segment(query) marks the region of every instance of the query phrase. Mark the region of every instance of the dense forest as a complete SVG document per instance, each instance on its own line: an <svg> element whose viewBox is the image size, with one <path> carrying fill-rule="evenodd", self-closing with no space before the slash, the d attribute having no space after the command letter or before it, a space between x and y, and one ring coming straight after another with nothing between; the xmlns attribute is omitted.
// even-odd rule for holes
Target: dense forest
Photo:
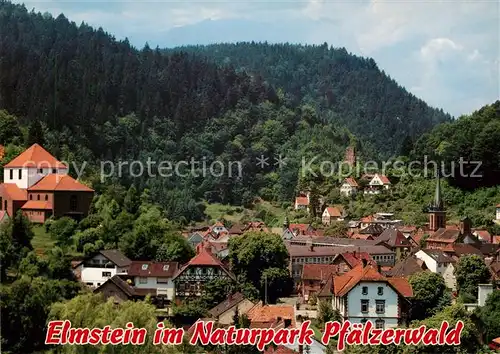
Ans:
<svg viewBox="0 0 500 354"><path fill-rule="evenodd" d="M348 53L346 49L329 47L326 43L320 46L306 45L252 43L218 44L204 46L188 46L166 51L172 54L180 50L208 57L223 67L230 67L266 80L273 85L284 90L287 98L292 105L310 103L319 111L326 122L345 126L361 139L372 144L375 148L370 157L388 158L397 152L405 138L415 139L438 123L451 121L451 117L440 110L429 107L426 103L411 94L380 70L372 58L364 58Z"/></svg>
<svg viewBox="0 0 500 354"><path fill-rule="evenodd" d="M342 161L346 146L355 146L360 162L390 156L394 158L403 155L421 159L424 154L451 162L460 156L483 160L483 170L489 171L483 179L449 180L459 187L472 183L474 188L494 185L498 174L498 104L453 123L441 110L433 109L406 91L378 69L374 61L348 54L346 50L323 46L276 45L250 43L179 48L172 50L151 49L147 44L139 51L126 41L117 41L102 29L94 29L84 23L77 25L64 17L30 12L24 6L0 1L0 110L0 143L6 146L5 162L34 142L38 142L59 158L85 167L83 177L101 194L117 183L127 190L133 185L140 192L147 190L152 202L160 205L169 219L187 223L205 219L203 201L251 207L256 197L287 207L299 190L314 189L326 196L329 203L343 202L335 191L341 178L337 175L310 180L300 175L302 161L317 158L314 168L322 161ZM137 177L129 168L116 172L112 177L101 180L99 161L166 161L175 163L181 161L220 161L226 168L237 161L238 173L207 174L198 163L192 174L155 178L145 173ZM415 216L433 191L431 187L424 196L404 205L417 205L419 209L401 210ZM354 215L372 209L359 200L352 208ZM286 164L276 165L272 159L281 155L286 158ZM262 155L268 159L267 165L256 165ZM154 176L159 176L156 164L152 170ZM422 219L408 216L409 222Z"/></svg>

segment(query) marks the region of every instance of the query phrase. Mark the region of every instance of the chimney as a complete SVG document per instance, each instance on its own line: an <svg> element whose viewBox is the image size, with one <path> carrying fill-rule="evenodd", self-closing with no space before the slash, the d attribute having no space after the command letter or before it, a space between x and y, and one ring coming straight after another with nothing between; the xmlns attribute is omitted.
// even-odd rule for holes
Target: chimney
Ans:
<svg viewBox="0 0 500 354"><path fill-rule="evenodd" d="M362 266L364 269L367 265L367 260L363 258L362 261Z"/></svg>

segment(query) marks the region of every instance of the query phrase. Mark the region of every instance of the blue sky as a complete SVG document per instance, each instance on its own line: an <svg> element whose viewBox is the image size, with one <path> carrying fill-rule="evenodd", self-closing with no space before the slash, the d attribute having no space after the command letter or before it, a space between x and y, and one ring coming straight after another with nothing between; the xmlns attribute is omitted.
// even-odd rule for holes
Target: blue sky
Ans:
<svg viewBox="0 0 500 354"><path fill-rule="evenodd" d="M315 0L293 1L274 0L264 1L249 0L245 1L143 1L70 1L50 0L24 2L28 10L47 11L56 16L61 13L78 24L83 21L95 27L101 27L119 39L128 37L131 43L140 48L147 42L153 47L171 47L186 44L200 44L254 40L259 41L319 44L325 42L336 47L344 47L354 54L374 58L382 70L411 92L433 106L441 108L455 116L468 114L486 104L491 103L500 97L500 2L495 0L445 1L434 0L420 1L407 0L393 1L369 0Z"/></svg>

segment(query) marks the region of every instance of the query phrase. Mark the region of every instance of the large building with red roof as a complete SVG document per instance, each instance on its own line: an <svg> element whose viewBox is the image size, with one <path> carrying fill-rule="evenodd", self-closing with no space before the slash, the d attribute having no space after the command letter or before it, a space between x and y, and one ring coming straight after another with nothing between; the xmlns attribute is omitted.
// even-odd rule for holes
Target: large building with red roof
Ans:
<svg viewBox="0 0 500 354"><path fill-rule="evenodd" d="M204 286L206 283L219 279L231 279L235 280L234 274L212 253L209 245L204 243L200 243L197 248L197 254L185 265L178 272L173 279L175 285L176 299L181 300L188 297L198 297L203 294Z"/></svg>
<svg viewBox="0 0 500 354"><path fill-rule="evenodd" d="M5 212L12 218L20 209L33 223L43 223L52 216L56 217L69 216L80 219L87 215L95 192L91 189L68 175L68 167L53 156L37 143L29 148L4 166L4 183L0 185L0 210Z"/></svg>
<svg viewBox="0 0 500 354"><path fill-rule="evenodd" d="M363 260L363 263L357 265L347 273L333 278L333 297L332 304L333 308L339 311L344 320L348 320L352 323L364 323L370 320L375 327L380 329L397 327L407 322L407 315L409 307L409 299L414 295L410 284L406 278L388 278L382 275L377 267Z"/></svg>

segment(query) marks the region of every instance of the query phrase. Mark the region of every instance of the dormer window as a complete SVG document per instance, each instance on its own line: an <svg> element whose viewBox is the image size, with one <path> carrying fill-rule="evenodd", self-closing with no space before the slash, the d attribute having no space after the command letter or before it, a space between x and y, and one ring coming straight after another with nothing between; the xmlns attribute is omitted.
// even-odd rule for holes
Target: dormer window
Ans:
<svg viewBox="0 0 500 354"><path fill-rule="evenodd" d="M148 264L143 264L142 266L142 270L147 270L148 268Z"/></svg>
<svg viewBox="0 0 500 354"><path fill-rule="evenodd" d="M164 265L163 267L163 271L168 271L169 267L169 265Z"/></svg>

